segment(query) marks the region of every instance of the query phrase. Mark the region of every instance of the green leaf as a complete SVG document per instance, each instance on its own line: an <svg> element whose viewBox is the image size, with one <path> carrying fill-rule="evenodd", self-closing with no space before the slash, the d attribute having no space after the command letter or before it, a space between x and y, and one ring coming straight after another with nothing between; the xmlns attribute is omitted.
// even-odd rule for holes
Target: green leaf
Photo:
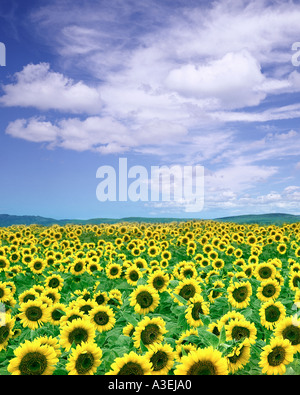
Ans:
<svg viewBox="0 0 300 395"><path fill-rule="evenodd" d="M140 340L140 347L143 353L147 352L148 350L148 349L143 342L141 338Z"/></svg>
<svg viewBox="0 0 300 395"><path fill-rule="evenodd" d="M174 293L173 292L173 296L180 302L185 305L187 305L188 301L187 303L187 300L182 297L181 296Z"/></svg>
<svg viewBox="0 0 300 395"><path fill-rule="evenodd" d="M226 339L226 333L225 326L223 326L221 330L219 338L219 342L218 345L225 343Z"/></svg>
<svg viewBox="0 0 300 395"><path fill-rule="evenodd" d="M219 342L219 337L214 334L202 328L198 328L198 334L199 336L202 340L215 348L218 346Z"/></svg>
<svg viewBox="0 0 300 395"><path fill-rule="evenodd" d="M138 322L138 320L132 315L128 313L124 312L122 313L124 314L122 314L125 320L130 323L135 327L137 326Z"/></svg>

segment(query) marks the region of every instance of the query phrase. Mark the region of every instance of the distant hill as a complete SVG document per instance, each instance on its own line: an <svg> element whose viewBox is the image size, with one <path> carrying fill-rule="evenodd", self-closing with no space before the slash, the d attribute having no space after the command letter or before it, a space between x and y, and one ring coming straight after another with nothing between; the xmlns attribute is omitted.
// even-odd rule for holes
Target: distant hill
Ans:
<svg viewBox="0 0 300 395"><path fill-rule="evenodd" d="M105 218L94 218L85 220L75 219L62 219L60 220L51 218L47 218L39 216L31 216L27 215L21 216L4 214L0 214L0 227L6 227L16 225L33 225L31 224L46 226L50 226L55 224L63 226L67 224L78 224L82 225L87 224L95 224L106 223L110 224L124 222L146 222L150 223L165 222L167 223L172 222L176 222L188 220L189 219L169 218L157 218L135 217L128 217L119 219Z"/></svg>
<svg viewBox="0 0 300 395"><path fill-rule="evenodd" d="M296 215L281 213L271 213L267 214L247 215L232 216L228 217L216 218L215 221L226 222L231 222L241 224L250 224L269 225L273 224L277 225L281 225L285 223L293 223L300 222L300 215Z"/></svg>
<svg viewBox="0 0 300 395"><path fill-rule="evenodd" d="M135 217L128 217L119 219L103 218L94 218L85 220L73 219L64 219L60 220L38 216L31 216L27 215L21 216L4 214L0 214L0 227L6 227L14 225L31 225L33 224L45 226L50 226L55 224L63 226L67 224L78 224L78 225L107 223L111 224L123 222L167 223L174 222L181 222L193 220L192 218L157 218ZM240 224L250 224L269 225L273 224L277 225L281 225L285 223L293 223L300 222L300 215L296 215L280 213L273 213L269 214L249 215L243 215L224 217L214 219L214 221L223 222L230 222Z"/></svg>

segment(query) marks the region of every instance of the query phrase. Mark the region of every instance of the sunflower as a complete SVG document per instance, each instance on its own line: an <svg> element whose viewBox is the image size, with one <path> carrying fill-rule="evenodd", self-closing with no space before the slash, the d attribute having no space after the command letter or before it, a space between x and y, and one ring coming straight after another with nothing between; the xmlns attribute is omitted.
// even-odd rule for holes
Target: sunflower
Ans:
<svg viewBox="0 0 300 395"><path fill-rule="evenodd" d="M111 366L111 370L104 375L150 375L152 371L152 366L145 356L139 355L132 351L131 352L115 359Z"/></svg>
<svg viewBox="0 0 300 395"><path fill-rule="evenodd" d="M105 269L107 278L112 279L120 278L122 273L122 266L118 264L114 263L111 263L107 265Z"/></svg>
<svg viewBox="0 0 300 395"><path fill-rule="evenodd" d="M284 305L280 302L275 302L271 300L270 301L263 303L263 304L260 309L259 312L261 323L264 327L268 329L273 330L277 323L284 318L285 318L286 312Z"/></svg>
<svg viewBox="0 0 300 395"><path fill-rule="evenodd" d="M293 361L294 350L289 340L275 337L271 339L270 344L265 346L261 352L259 365L260 365L262 369L262 373L266 373L268 375L283 375L286 371L286 366Z"/></svg>
<svg viewBox="0 0 300 395"><path fill-rule="evenodd" d="M0 256L0 272L3 271L7 271L9 269L10 265L10 261L6 258L2 256Z"/></svg>
<svg viewBox="0 0 300 395"><path fill-rule="evenodd" d="M209 315L209 305L208 303L204 301L204 299L201 295L197 294L196 296L190 299L189 300L189 304L187 310L186 308L185 316L188 324L194 327L198 327L203 325L200 314L201 315Z"/></svg>
<svg viewBox="0 0 300 395"><path fill-rule="evenodd" d="M251 323L245 319L232 319L225 328L226 332L226 336L227 340L232 340L239 341L248 338L251 344L255 343L256 340L257 330L254 324L255 323Z"/></svg>
<svg viewBox="0 0 300 395"><path fill-rule="evenodd" d="M216 270L221 270L225 265L225 263L223 259L219 258L212 260L212 267Z"/></svg>
<svg viewBox="0 0 300 395"><path fill-rule="evenodd" d="M19 294L18 298L19 304L25 303L31 300L36 300L40 295L38 292L32 289L31 289L23 291L21 294Z"/></svg>
<svg viewBox="0 0 300 395"><path fill-rule="evenodd" d="M16 349L14 351L15 357L11 359L7 369L10 374L15 375L51 375L55 369L55 365L59 362L55 351L53 347L46 345L41 345L36 341L31 342L25 339L25 342Z"/></svg>
<svg viewBox="0 0 300 395"><path fill-rule="evenodd" d="M277 247L277 251L282 255L286 253L287 248L286 244L282 243L280 243Z"/></svg>
<svg viewBox="0 0 300 395"><path fill-rule="evenodd" d="M242 281L244 282L236 282L230 285L227 289L228 294L227 298L231 305L235 308L245 308L249 305L251 296L252 294L252 288L250 282L246 281Z"/></svg>
<svg viewBox="0 0 300 395"><path fill-rule="evenodd" d="M175 375L228 375L227 361L222 355L220 351L216 350L211 347L206 347L206 348L195 350L197 351L192 351L186 356L182 356L180 363L176 368L174 372Z"/></svg>
<svg viewBox="0 0 300 395"><path fill-rule="evenodd" d="M7 302L10 298L11 296L11 292L9 288L7 287L7 283L3 282L0 281L0 303L3 302L3 303Z"/></svg>
<svg viewBox="0 0 300 395"><path fill-rule="evenodd" d="M147 283L155 289L160 293L164 292L167 288L170 280L168 274L164 271L160 269L158 269L148 276Z"/></svg>
<svg viewBox="0 0 300 395"><path fill-rule="evenodd" d="M49 302L50 303L46 302L50 305L54 303L58 303L60 301L61 295L58 290L57 290L53 288L48 288L48 287L44 289L40 296L41 299L45 297L46 298L48 298Z"/></svg>
<svg viewBox="0 0 300 395"><path fill-rule="evenodd" d="M194 344L188 343L183 343L185 344L180 344L176 345L175 352L175 360L178 362L180 362L182 358L182 357L187 355L192 351L196 351L197 349L197 348Z"/></svg>
<svg viewBox="0 0 300 395"><path fill-rule="evenodd" d="M62 277L58 274L54 274L52 275L47 277L45 281L45 287L48 288L52 288L60 292L63 287L64 281Z"/></svg>
<svg viewBox="0 0 300 395"><path fill-rule="evenodd" d="M0 322L0 353L2 349L6 349L9 339L13 337L14 332L13 330L15 323L15 318L12 318L10 314L3 312L5 313L0 313L1 317Z"/></svg>
<svg viewBox="0 0 300 395"><path fill-rule="evenodd" d="M84 260L80 258L76 258L71 264L70 266L70 270L72 274L77 276L82 274L84 273L86 268L85 267L86 264Z"/></svg>
<svg viewBox="0 0 300 395"><path fill-rule="evenodd" d="M68 351L69 351L73 343L76 345L87 342L93 341L95 336L95 329L92 323L86 318L77 318L69 322L65 325L61 327L60 336L60 345Z"/></svg>
<svg viewBox="0 0 300 395"><path fill-rule="evenodd" d="M157 375L166 375L173 366L175 357L175 353L172 348L169 344L155 344L150 346L149 346L148 350L145 355L145 358L149 360L152 365L152 374Z"/></svg>
<svg viewBox="0 0 300 395"><path fill-rule="evenodd" d="M18 315L21 321L22 327L28 327L33 330L38 328L40 326L49 321L49 314L48 305L44 303L38 299L36 300L29 300L28 302L21 304L20 309L21 312Z"/></svg>
<svg viewBox="0 0 300 395"><path fill-rule="evenodd" d="M46 261L40 258L33 258L28 264L28 266L34 274L41 274L47 265Z"/></svg>
<svg viewBox="0 0 300 395"><path fill-rule="evenodd" d="M95 307L89 312L90 321L94 326L97 331L101 332L105 332L111 330L114 326L116 321L114 312L113 312L112 308L102 305L100 305Z"/></svg>
<svg viewBox="0 0 300 395"><path fill-rule="evenodd" d="M107 292L99 290L99 291L94 294L93 298L98 305L106 305L107 302L109 298L108 297Z"/></svg>
<svg viewBox="0 0 300 395"><path fill-rule="evenodd" d="M130 298L130 305L134 307L135 312L139 314L147 314L155 310L159 304L159 294L156 289L148 285L140 285L131 293Z"/></svg>
<svg viewBox="0 0 300 395"><path fill-rule="evenodd" d="M66 306L62 303L61 303L57 302L59 303L54 303L50 306L48 307L49 317L49 322L53 325L60 325L61 321L61 319L65 314L64 309L65 311Z"/></svg>
<svg viewBox="0 0 300 395"><path fill-rule="evenodd" d="M89 262L86 267L86 271L91 275L94 275L94 272L99 271L99 272L103 270L103 269L100 264L99 262L95 262L93 260L89 261Z"/></svg>
<svg viewBox="0 0 300 395"><path fill-rule="evenodd" d="M129 323L125 326L124 326L122 331L124 336L132 337L134 333L135 329L135 327L130 323Z"/></svg>
<svg viewBox="0 0 300 395"><path fill-rule="evenodd" d="M79 344L73 349L68 358L68 363L66 364L66 368L68 372L68 375L93 375L96 373L98 366L102 363L101 357L102 359L102 351L96 344L92 342L85 343Z"/></svg>
<svg viewBox="0 0 300 395"><path fill-rule="evenodd" d="M251 345L248 338L241 342L243 343L238 344L234 346L233 350L226 355L228 366L229 373L234 373L237 371L241 369L248 363L250 359L251 349Z"/></svg>
<svg viewBox="0 0 300 395"><path fill-rule="evenodd" d="M278 323L274 331L274 335L276 338L279 337L289 340L293 348L294 352L294 353L299 352L300 352L300 321L296 318L298 317L291 316L285 318Z"/></svg>
<svg viewBox="0 0 300 395"><path fill-rule="evenodd" d="M270 279L274 279L276 275L276 267L272 264L268 262L264 262L257 265L255 269L255 274L256 278L260 281L262 281L272 278Z"/></svg>
<svg viewBox="0 0 300 395"><path fill-rule="evenodd" d="M92 309L98 306L95 300L87 298L87 299L81 296L77 299L75 304L76 308L85 315L89 315Z"/></svg>
<svg viewBox="0 0 300 395"><path fill-rule="evenodd" d="M270 279L261 282L259 287L258 287L256 295L257 297L260 301L265 302L272 300L274 301L278 298L281 291L281 287L276 279Z"/></svg>
<svg viewBox="0 0 300 395"><path fill-rule="evenodd" d="M138 281L143 275L140 269L134 264L126 269L125 276L126 279L129 285L135 286L136 285Z"/></svg>
<svg viewBox="0 0 300 395"><path fill-rule="evenodd" d="M40 336L35 339L35 341L40 345L47 345L53 347L53 348L55 351L58 358L61 354L60 345L59 346L59 341L57 338L50 336Z"/></svg>
<svg viewBox="0 0 300 395"><path fill-rule="evenodd" d="M300 289L300 273L296 272L292 272L290 275L289 284L290 289L293 289L291 290L296 291Z"/></svg>
<svg viewBox="0 0 300 395"><path fill-rule="evenodd" d="M187 301L192 298L197 294L200 294L202 290L200 286L198 281L192 278L191 279L187 279L180 281L179 285L176 287L174 291L175 295L179 295ZM180 305L182 305L182 303L176 299L176 302Z"/></svg>
<svg viewBox="0 0 300 395"><path fill-rule="evenodd" d="M72 322L77 319L80 318L84 318L84 313L77 308L71 307L73 306L69 306L63 310L65 313L64 315L60 317L60 327L62 327L66 324Z"/></svg>
<svg viewBox="0 0 300 395"><path fill-rule="evenodd" d="M182 267L178 276L179 281L180 280L183 280L193 278L195 279L196 278L198 274L194 264L189 263L187 264L186 264Z"/></svg>
<svg viewBox="0 0 300 395"><path fill-rule="evenodd" d="M242 266L243 272L245 273L246 277L251 278L253 274L255 267L253 264L247 264Z"/></svg>
<svg viewBox="0 0 300 395"><path fill-rule="evenodd" d="M155 246L150 246L152 247L148 248L148 255L152 258L153 258L160 254L160 250L159 248Z"/></svg>
<svg viewBox="0 0 300 395"><path fill-rule="evenodd" d="M165 326L166 326L165 322L161 317L157 317L151 318L149 316L145 316L137 325L133 336L134 344L136 348L140 347L141 341L147 348L151 345L157 343L161 343L166 332L167 332Z"/></svg>
<svg viewBox="0 0 300 395"><path fill-rule="evenodd" d="M236 319L241 320L245 319L244 315L242 313L235 311L230 311L225 314L218 320L217 327L219 332L220 332L223 326L228 325L231 319L232 320Z"/></svg>
<svg viewBox="0 0 300 395"><path fill-rule="evenodd" d="M225 286L224 282L220 280L218 280L214 282L213 288L210 292L208 296L210 302L213 303L214 303L217 298L222 297L222 292L220 289L224 288ZM212 275L215 274L214 272Z"/></svg>

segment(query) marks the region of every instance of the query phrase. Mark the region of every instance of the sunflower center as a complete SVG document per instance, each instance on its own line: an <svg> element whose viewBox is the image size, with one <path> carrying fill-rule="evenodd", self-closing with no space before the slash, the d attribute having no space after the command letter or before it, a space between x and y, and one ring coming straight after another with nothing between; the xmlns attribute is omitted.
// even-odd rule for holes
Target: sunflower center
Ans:
<svg viewBox="0 0 300 395"><path fill-rule="evenodd" d="M42 262L38 261L34 263L34 269L36 270L40 270L42 267Z"/></svg>
<svg viewBox="0 0 300 395"><path fill-rule="evenodd" d="M278 307L273 305L271 305L265 309L265 313L266 321L271 322L277 322L280 317L280 311Z"/></svg>
<svg viewBox="0 0 300 395"><path fill-rule="evenodd" d="M76 345L81 343L82 342L86 342L88 338L88 334L86 330L82 328L76 328L71 332L70 333L68 339L70 344L72 344L74 342Z"/></svg>
<svg viewBox="0 0 300 395"><path fill-rule="evenodd" d="M194 272L190 269L186 269L185 271L184 269L183 275L185 278L189 278L193 277Z"/></svg>
<svg viewBox="0 0 300 395"><path fill-rule="evenodd" d="M49 282L49 287L53 288L57 288L58 287L60 283L58 279L56 278L52 278Z"/></svg>
<svg viewBox="0 0 300 395"><path fill-rule="evenodd" d="M153 284L154 288L158 289L158 290L162 288L163 287L165 283L164 279L160 276L159 276L155 278L153 282Z"/></svg>
<svg viewBox="0 0 300 395"><path fill-rule="evenodd" d="M0 269L3 268L7 267L6 266L6 262L4 260L0 259Z"/></svg>
<svg viewBox="0 0 300 395"><path fill-rule="evenodd" d="M300 278L299 276L295 276L293 279L293 285L294 287L298 287L299 289L300 285Z"/></svg>
<svg viewBox="0 0 300 395"><path fill-rule="evenodd" d="M137 271L131 271L129 276L130 280L135 282L136 281L139 279L139 275L138 275Z"/></svg>
<svg viewBox="0 0 300 395"><path fill-rule="evenodd" d="M201 302L196 302L193 307L192 310L191 314L193 319L195 320L199 320L199 314L204 314L203 311L202 307Z"/></svg>
<svg viewBox="0 0 300 395"><path fill-rule="evenodd" d="M94 362L94 357L92 353L88 352L79 355L76 361L75 367L79 375L83 375L87 373L93 366Z"/></svg>
<svg viewBox="0 0 300 395"><path fill-rule="evenodd" d="M46 370L47 366L47 361L46 356L38 352L30 352L23 357L19 366L19 369L21 373L21 375L42 375L45 370Z"/></svg>
<svg viewBox="0 0 300 395"><path fill-rule="evenodd" d="M153 298L151 294L150 293L146 291L143 291L139 293L136 298L137 302L141 307L142 308L147 308L151 306L153 302Z"/></svg>
<svg viewBox="0 0 300 395"><path fill-rule="evenodd" d="M37 306L32 306L27 308L25 314L28 320L31 321L39 321L37 320L41 319L43 313L42 312L41 308Z"/></svg>
<svg viewBox="0 0 300 395"><path fill-rule="evenodd" d="M228 360L231 362L229 363L235 364L240 360L242 356L242 352L244 347L242 347L237 354L236 351L232 356L228 357Z"/></svg>
<svg viewBox="0 0 300 395"><path fill-rule="evenodd" d="M105 326L109 321L109 317L106 312L99 312L94 315L94 320L97 325Z"/></svg>
<svg viewBox="0 0 300 395"><path fill-rule="evenodd" d="M285 351L283 347L277 346L278 347L274 347L272 351L268 356L268 362L270 366L277 366L281 364L284 361L285 357Z"/></svg>
<svg viewBox="0 0 300 395"><path fill-rule="evenodd" d="M144 344L147 345L151 344L156 341L157 338L159 334L159 327L155 324L148 324L145 328L141 333L141 338Z"/></svg>
<svg viewBox="0 0 300 395"><path fill-rule="evenodd" d="M74 267L74 271L76 272L80 272L82 270L83 266L83 264L81 263L76 263Z"/></svg>
<svg viewBox="0 0 300 395"><path fill-rule="evenodd" d="M237 302L241 302L245 301L248 295L248 290L246 286L241 286L241 287L234 289L233 294L232 292L233 297Z"/></svg>
<svg viewBox="0 0 300 395"><path fill-rule="evenodd" d="M83 312L85 314L89 314L90 310L92 310L92 306L91 306L88 304L81 306L79 310Z"/></svg>
<svg viewBox="0 0 300 395"><path fill-rule="evenodd" d="M154 372L155 371L158 371L162 369L166 366L168 361L168 357L166 353L162 351L157 351L159 352L154 353L152 357L150 358L150 362L152 363Z"/></svg>
<svg viewBox="0 0 300 395"><path fill-rule="evenodd" d="M95 300L99 306L100 305L103 304L105 300L104 296L102 294L98 295L95 299Z"/></svg>
<svg viewBox="0 0 300 395"><path fill-rule="evenodd" d="M216 374L216 370L215 367L211 361L198 361L191 366L187 374L188 375L214 375Z"/></svg>
<svg viewBox="0 0 300 395"><path fill-rule="evenodd" d="M291 343L293 345L298 345L300 342L300 331L299 327L293 326L295 325L290 325L283 330L282 334L284 339L288 339Z"/></svg>
<svg viewBox="0 0 300 395"><path fill-rule="evenodd" d="M127 362L120 370L118 373L118 375L143 375L144 373L143 369L142 368L138 363L132 362Z"/></svg>
<svg viewBox="0 0 300 395"><path fill-rule="evenodd" d="M117 267L112 267L110 270L110 274L114 276L115 275L117 275L119 271Z"/></svg>
<svg viewBox="0 0 300 395"><path fill-rule="evenodd" d="M4 295L4 291L1 287L0 289L0 297L1 299Z"/></svg>
<svg viewBox="0 0 300 395"><path fill-rule="evenodd" d="M54 321L59 321L64 314L57 309L56 308L53 312L52 310L51 316Z"/></svg>
<svg viewBox="0 0 300 395"><path fill-rule="evenodd" d="M268 279L271 275L272 273L271 269L267 267L264 267L260 269L259 272L260 277L264 279Z"/></svg>
<svg viewBox="0 0 300 395"><path fill-rule="evenodd" d="M235 326L232 331L232 338L235 340L240 340L246 337L247 339L250 335L250 333L249 329L241 326Z"/></svg>
<svg viewBox="0 0 300 395"><path fill-rule="evenodd" d="M35 298L35 295L31 294L28 294L24 297L23 302L24 303L25 303L31 300L35 300L36 296Z"/></svg>
<svg viewBox="0 0 300 395"><path fill-rule="evenodd" d="M273 284L269 284L264 287L262 292L263 296L267 297L271 297L275 294L276 290L275 286Z"/></svg>
<svg viewBox="0 0 300 395"><path fill-rule="evenodd" d="M195 290L194 286L190 284L185 284L181 289L179 293L180 296L187 300L191 298L195 295Z"/></svg>

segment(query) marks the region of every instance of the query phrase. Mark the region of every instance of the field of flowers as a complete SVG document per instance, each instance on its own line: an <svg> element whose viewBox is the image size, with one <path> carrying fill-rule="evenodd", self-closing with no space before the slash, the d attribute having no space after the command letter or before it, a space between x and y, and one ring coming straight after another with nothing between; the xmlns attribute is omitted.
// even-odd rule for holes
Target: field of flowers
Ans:
<svg viewBox="0 0 300 395"><path fill-rule="evenodd" d="M73 225L44 227L35 225L0 228L0 375L133 375L157 374L162 375L223 375L300 374L300 313L300 223L277 226L241 225L208 221L190 221L178 223L132 223L85 225Z"/></svg>

